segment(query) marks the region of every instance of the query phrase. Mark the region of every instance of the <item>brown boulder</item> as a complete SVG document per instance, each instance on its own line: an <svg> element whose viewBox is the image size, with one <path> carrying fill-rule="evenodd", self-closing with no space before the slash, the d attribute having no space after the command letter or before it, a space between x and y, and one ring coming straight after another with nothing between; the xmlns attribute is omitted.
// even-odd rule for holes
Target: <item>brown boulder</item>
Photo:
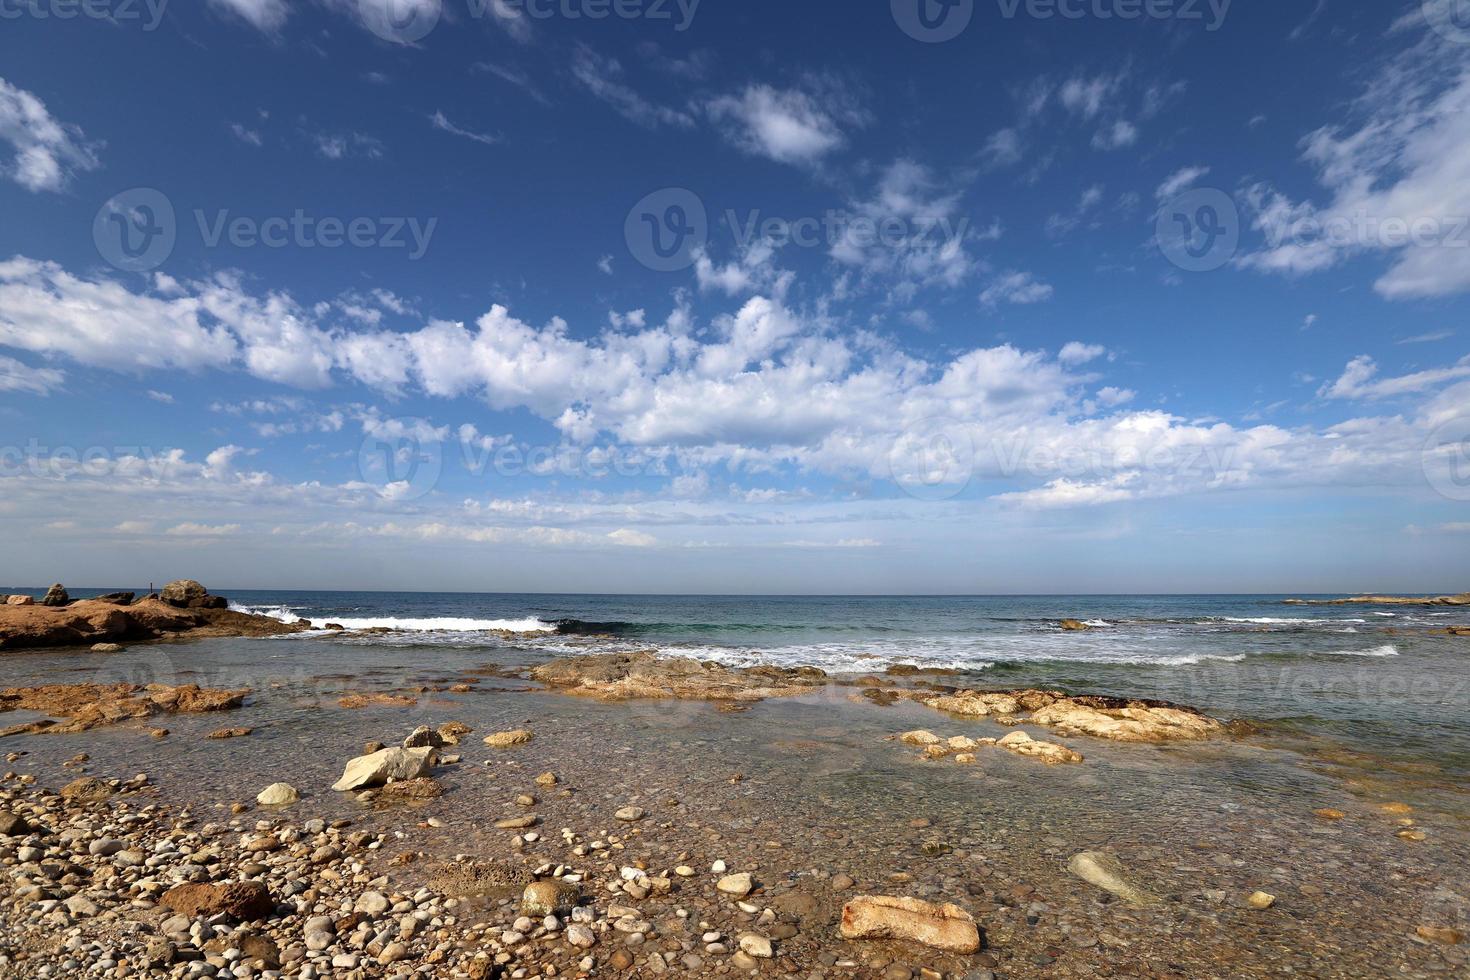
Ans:
<svg viewBox="0 0 1470 980"><path fill-rule="evenodd" d="M257 880L219 884L205 884L189 883L176 886L165 893L160 901L164 907L190 918L207 917L223 914L237 921L253 921L268 918L275 913L275 903L265 885Z"/></svg>
<svg viewBox="0 0 1470 980"><path fill-rule="evenodd" d="M5 811L0 811L0 837L13 836L24 836L30 833L31 827L25 819L15 814Z"/></svg>
<svg viewBox="0 0 1470 980"><path fill-rule="evenodd" d="M33 597L28 595L8 595L5 604L14 606L29 605L34 605L35 601Z"/></svg>
<svg viewBox="0 0 1470 980"><path fill-rule="evenodd" d="M162 601L171 605L182 608L187 607L194 600L202 600L208 596L208 592L202 584L197 581L185 579L169 582L160 590L159 597Z"/></svg>

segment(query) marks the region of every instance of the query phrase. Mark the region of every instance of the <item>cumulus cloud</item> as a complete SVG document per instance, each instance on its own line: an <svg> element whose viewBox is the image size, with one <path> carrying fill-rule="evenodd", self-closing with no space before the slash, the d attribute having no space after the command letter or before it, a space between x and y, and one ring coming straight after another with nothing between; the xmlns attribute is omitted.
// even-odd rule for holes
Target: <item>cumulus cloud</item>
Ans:
<svg viewBox="0 0 1470 980"><path fill-rule="evenodd" d="M88 140L79 127L56 120L39 97L0 78L0 139L12 146L15 158L7 165L0 165L0 173L32 192L62 190L76 172L96 170L101 165L97 153L102 144Z"/></svg>

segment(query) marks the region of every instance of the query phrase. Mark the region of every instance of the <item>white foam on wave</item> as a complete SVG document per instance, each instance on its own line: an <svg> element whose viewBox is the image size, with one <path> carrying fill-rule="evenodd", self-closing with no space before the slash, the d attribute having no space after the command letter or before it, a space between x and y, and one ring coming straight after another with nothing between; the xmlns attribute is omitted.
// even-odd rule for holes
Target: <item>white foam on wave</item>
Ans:
<svg viewBox="0 0 1470 980"><path fill-rule="evenodd" d="M549 633L555 631L555 626L532 617L517 619L482 619L447 617L413 618L389 618L345 619L333 618L329 620L350 630L387 629L409 632L471 633L492 631L522 633Z"/></svg>
<svg viewBox="0 0 1470 980"><path fill-rule="evenodd" d="M1385 618L1396 618L1399 614L1391 612L1383 612L1375 611L1372 615Z"/></svg>
<svg viewBox="0 0 1470 980"><path fill-rule="evenodd" d="M1258 617L1218 617L1218 621L1237 623L1243 623L1261 625L1313 625L1332 624L1346 622L1354 622L1354 620L1330 620L1307 618Z"/></svg>
<svg viewBox="0 0 1470 980"><path fill-rule="evenodd" d="M231 602L228 608L233 611L272 618L288 624L298 622L304 619L287 606L281 605L272 607L266 606L245 606Z"/></svg>
<svg viewBox="0 0 1470 980"><path fill-rule="evenodd" d="M1095 628L1110 628L1113 624L1107 621L1099 619L1090 620L1084 621L1084 625Z"/></svg>
<svg viewBox="0 0 1470 980"><path fill-rule="evenodd" d="M1374 657L1376 658L1395 657L1400 654L1394 645L1384 645L1368 650L1348 650L1330 651L1326 655L1337 656Z"/></svg>

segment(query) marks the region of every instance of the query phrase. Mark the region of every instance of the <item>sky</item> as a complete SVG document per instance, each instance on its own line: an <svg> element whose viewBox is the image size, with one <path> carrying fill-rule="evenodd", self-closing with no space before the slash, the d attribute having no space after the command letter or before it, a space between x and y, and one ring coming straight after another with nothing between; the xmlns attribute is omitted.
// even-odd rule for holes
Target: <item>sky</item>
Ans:
<svg viewBox="0 0 1470 980"><path fill-rule="evenodd" d="M0 0L0 451L0 581L129 587L189 575L215 588L694 593L1463 592L1470 585L1470 18L1460 0L871 0L796 4L775 0Z"/></svg>

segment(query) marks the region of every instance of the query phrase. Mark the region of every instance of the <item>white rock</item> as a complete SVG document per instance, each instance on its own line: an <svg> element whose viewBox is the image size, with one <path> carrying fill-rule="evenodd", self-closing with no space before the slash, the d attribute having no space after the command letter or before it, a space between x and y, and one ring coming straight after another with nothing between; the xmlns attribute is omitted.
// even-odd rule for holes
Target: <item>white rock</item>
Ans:
<svg viewBox="0 0 1470 980"><path fill-rule="evenodd" d="M299 800L299 793L295 788L283 781L269 785L257 795L257 803L264 806L277 806L293 804Z"/></svg>
<svg viewBox="0 0 1470 980"><path fill-rule="evenodd" d="M437 750L431 747L408 749L390 748L368 755L357 757L348 763L341 778L331 787L337 791L348 791L384 785L391 780L400 781L417 778L428 773L437 757Z"/></svg>

